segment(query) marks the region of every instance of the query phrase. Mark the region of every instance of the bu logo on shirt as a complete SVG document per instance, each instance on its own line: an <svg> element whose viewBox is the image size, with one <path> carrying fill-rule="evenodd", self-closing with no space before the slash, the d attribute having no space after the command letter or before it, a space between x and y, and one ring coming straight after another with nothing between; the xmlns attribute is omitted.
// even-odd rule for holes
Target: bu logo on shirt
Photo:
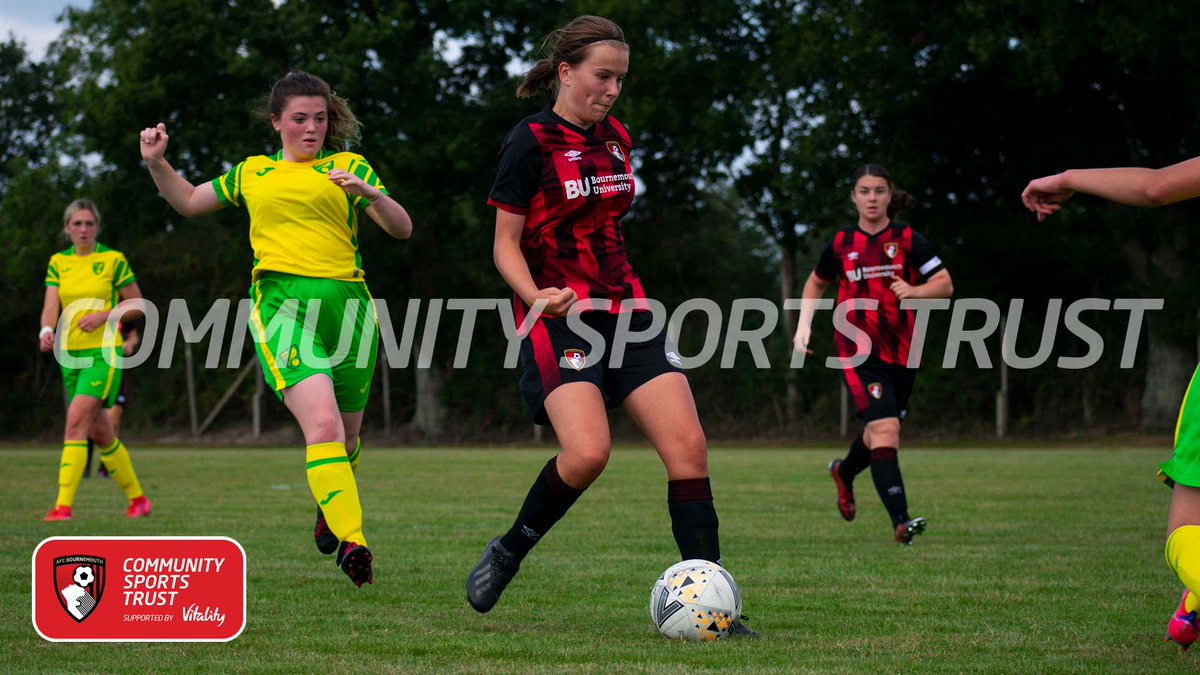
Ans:
<svg viewBox="0 0 1200 675"><path fill-rule="evenodd" d="M102 273L105 266L105 262L95 262L92 267L94 274L98 275Z"/></svg>
<svg viewBox="0 0 1200 675"><path fill-rule="evenodd" d="M861 268L854 269L848 270L845 273L847 280L851 282L858 282L862 280L863 276L863 272Z"/></svg>
<svg viewBox="0 0 1200 675"><path fill-rule="evenodd" d="M582 370L586 365L586 355L581 349L568 349L564 351L564 359L567 364L568 365L578 371Z"/></svg>
<svg viewBox="0 0 1200 675"><path fill-rule="evenodd" d="M897 243L893 242L885 243L883 249L886 256L890 259L894 259L898 252L898 247Z"/></svg>
<svg viewBox="0 0 1200 675"><path fill-rule="evenodd" d="M568 200L580 197L586 197L592 193L592 186L589 180L585 178L577 180L573 179L564 181L563 186Z"/></svg>
<svg viewBox="0 0 1200 675"><path fill-rule="evenodd" d="M82 555L72 555L55 558L53 580L57 598L64 611L79 624L91 615L101 600L105 586L105 558Z"/></svg>

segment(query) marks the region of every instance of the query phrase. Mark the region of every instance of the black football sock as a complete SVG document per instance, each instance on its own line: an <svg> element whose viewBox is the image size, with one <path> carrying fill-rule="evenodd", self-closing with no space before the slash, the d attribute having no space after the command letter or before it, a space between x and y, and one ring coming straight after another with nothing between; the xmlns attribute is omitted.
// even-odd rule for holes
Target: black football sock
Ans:
<svg viewBox="0 0 1200 675"><path fill-rule="evenodd" d="M906 497L895 448L885 447L875 449L870 452L871 458L870 466L873 480L879 495L892 520L894 526L909 520Z"/></svg>
<svg viewBox="0 0 1200 675"><path fill-rule="evenodd" d="M709 477L703 478L674 480L668 481L668 505L672 523L672 529L682 560L701 559L719 563L721 557L718 532L719 521L714 506Z"/></svg>
<svg viewBox="0 0 1200 675"><path fill-rule="evenodd" d="M94 449L94 441L89 437L87 440L87 456L84 467L83 478L90 478Z"/></svg>
<svg viewBox="0 0 1200 675"><path fill-rule="evenodd" d="M568 485L563 481L557 470L555 456L547 463L530 489L512 528L501 539L501 545L520 560L523 559L534 546L567 512L583 492Z"/></svg>
<svg viewBox="0 0 1200 675"><path fill-rule="evenodd" d="M854 478L871 464L871 453L864 442L860 433L851 444L848 453L839 467L839 474L844 484L848 487L852 486Z"/></svg>

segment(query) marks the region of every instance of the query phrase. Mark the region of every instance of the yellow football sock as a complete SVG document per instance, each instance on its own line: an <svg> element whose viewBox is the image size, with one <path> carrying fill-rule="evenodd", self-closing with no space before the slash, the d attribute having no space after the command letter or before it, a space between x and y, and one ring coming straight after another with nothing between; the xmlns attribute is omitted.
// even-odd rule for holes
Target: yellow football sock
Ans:
<svg viewBox="0 0 1200 675"><path fill-rule="evenodd" d="M1180 526L1168 536L1166 547L1166 562L1182 583L1190 592L1186 600L1185 609L1190 612L1200 608L1200 526Z"/></svg>
<svg viewBox="0 0 1200 675"><path fill-rule="evenodd" d="M361 437L357 437L354 451L349 454L349 461L352 471L356 473L360 458L361 452Z"/></svg>
<svg viewBox="0 0 1200 675"><path fill-rule="evenodd" d="M78 441L69 440L64 442L60 463L58 480L59 488L55 506L72 506L87 463L87 440Z"/></svg>
<svg viewBox="0 0 1200 675"><path fill-rule="evenodd" d="M366 541L362 531L362 511L355 479L344 444L339 442L329 442L307 446L306 459L306 470L308 482L313 495L325 516L327 525L339 541L348 541L366 546Z"/></svg>
<svg viewBox="0 0 1200 675"><path fill-rule="evenodd" d="M115 436L110 445L106 447L100 448L100 457L110 476L124 492L127 498L131 501L144 495L137 476L132 464L131 458L124 444Z"/></svg>

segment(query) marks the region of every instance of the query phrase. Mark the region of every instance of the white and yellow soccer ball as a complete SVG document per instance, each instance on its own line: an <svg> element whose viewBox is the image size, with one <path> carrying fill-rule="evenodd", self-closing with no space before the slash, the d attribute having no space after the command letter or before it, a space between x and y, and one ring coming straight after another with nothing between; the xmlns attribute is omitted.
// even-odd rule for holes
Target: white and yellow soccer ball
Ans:
<svg viewBox="0 0 1200 675"><path fill-rule="evenodd" d="M740 617L742 606L740 593L732 576L721 565L705 560L693 559L683 561L670 567L655 581L650 596L650 615L656 627L666 638L703 641L717 640L728 636L730 627Z"/></svg>

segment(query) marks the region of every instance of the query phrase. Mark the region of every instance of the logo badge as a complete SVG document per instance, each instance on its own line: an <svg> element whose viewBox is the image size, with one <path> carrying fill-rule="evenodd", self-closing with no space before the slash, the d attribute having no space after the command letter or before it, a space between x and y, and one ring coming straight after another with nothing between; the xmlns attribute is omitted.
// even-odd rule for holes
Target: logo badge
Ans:
<svg viewBox="0 0 1200 675"><path fill-rule="evenodd" d="M871 397L877 400L881 399L883 391L881 383L875 382L867 385L867 391Z"/></svg>
<svg viewBox="0 0 1200 675"><path fill-rule="evenodd" d="M275 167L266 167L259 171L255 172L255 176L262 177L275 169Z"/></svg>
<svg viewBox="0 0 1200 675"><path fill-rule="evenodd" d="M564 359L569 366L578 371L581 371L586 365L586 355L581 349L568 349L564 351Z"/></svg>
<svg viewBox="0 0 1200 675"><path fill-rule="evenodd" d="M615 141L607 141L606 146L609 152L617 159L623 162L625 161L625 157L619 144Z"/></svg>
<svg viewBox="0 0 1200 675"><path fill-rule="evenodd" d="M298 358L298 350L296 346L286 347L279 352L276 356L276 367L280 369L299 366L301 361Z"/></svg>
<svg viewBox="0 0 1200 675"><path fill-rule="evenodd" d="M894 259L898 252L898 245L894 242L889 242L884 244L883 249L886 256L890 259Z"/></svg>
<svg viewBox="0 0 1200 675"><path fill-rule="evenodd" d="M97 262L92 265L93 273L98 275L102 273L105 267L105 262Z"/></svg>
<svg viewBox="0 0 1200 675"><path fill-rule="evenodd" d="M32 625L39 636L51 642L131 642L154 641L223 642L236 638L246 625L246 555L237 541L223 537L51 537L40 542L32 554ZM114 574L108 579L106 568L111 565Z"/></svg>
<svg viewBox="0 0 1200 675"><path fill-rule="evenodd" d="M330 170L334 169L334 160L329 160L329 161L312 167L316 172L323 174L328 174Z"/></svg>
<svg viewBox="0 0 1200 675"><path fill-rule="evenodd" d="M846 256L847 261L856 261L859 256L859 252L855 251L850 251Z"/></svg>
<svg viewBox="0 0 1200 675"><path fill-rule="evenodd" d="M568 159L568 161L574 162L579 160L583 153L577 150L571 150L564 153L564 157Z"/></svg>
<svg viewBox="0 0 1200 675"><path fill-rule="evenodd" d="M86 555L68 555L54 558L54 573L51 578L58 601L63 610L79 624L91 615L101 601L105 585L105 558Z"/></svg>

